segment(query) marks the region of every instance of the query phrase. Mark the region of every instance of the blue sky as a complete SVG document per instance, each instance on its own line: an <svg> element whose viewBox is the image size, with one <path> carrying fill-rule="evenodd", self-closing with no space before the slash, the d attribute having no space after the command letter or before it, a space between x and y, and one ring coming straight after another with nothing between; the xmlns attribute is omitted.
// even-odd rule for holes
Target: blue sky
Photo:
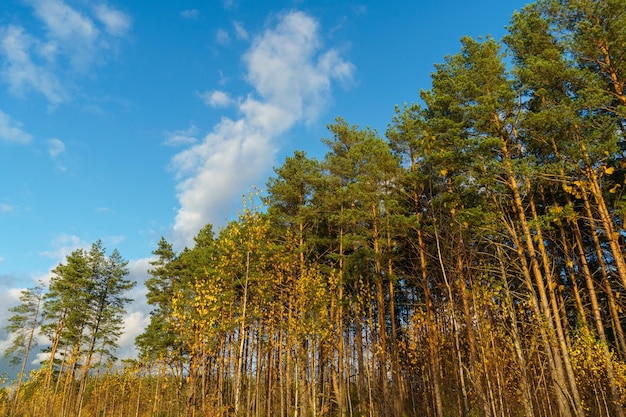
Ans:
<svg viewBox="0 0 626 417"><path fill-rule="evenodd" d="M15 304L21 288L32 287L39 280L48 281L50 271L71 251L101 239L109 251L116 247L130 264L132 278L139 282L126 320L127 330L121 342L123 354L132 354L132 341L148 319L142 284L150 256L162 235L178 249L190 244L199 228L209 222L219 228L241 208L241 197L255 186L263 188L274 167L299 148L320 159L326 151L319 139L328 136L326 126L339 115L352 125L369 126L383 134L397 105L418 101L420 89L428 89L433 65L459 50L462 35L502 37L512 14L528 2L515 0L437 1L263 1L249 0L196 1L2 0L0 11L0 298L0 327L6 325L6 308ZM7 337L0 331L0 349Z"/></svg>

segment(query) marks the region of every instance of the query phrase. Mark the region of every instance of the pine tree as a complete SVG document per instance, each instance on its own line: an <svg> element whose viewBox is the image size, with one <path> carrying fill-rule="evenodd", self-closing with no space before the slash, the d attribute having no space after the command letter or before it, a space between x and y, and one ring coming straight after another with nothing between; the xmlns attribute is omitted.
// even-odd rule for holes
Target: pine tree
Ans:
<svg viewBox="0 0 626 417"><path fill-rule="evenodd" d="M37 344L35 335L42 321L40 311L44 289L42 285L39 285L22 291L19 299L21 304L9 309L9 312L14 314L9 318L9 323L5 329L11 335L12 343L4 352L4 357L8 359L11 364L16 365L21 363L21 368L18 374L14 393L13 410L16 411L19 404L20 392L30 354L32 350Z"/></svg>
<svg viewBox="0 0 626 417"><path fill-rule="evenodd" d="M124 294L136 284L126 278L128 274L127 264L116 249L108 258L101 241L96 241L89 252L82 249L76 250L66 257L66 263L61 263L54 269L48 292L44 297L43 316L46 323L42 327L42 331L52 342L45 380L46 387L52 387L53 375L57 374L50 400L56 401L59 390L63 389L60 406L67 414L74 408L78 414L82 409L87 378L96 362L99 366L103 358L113 358L117 340L121 333L125 304L131 301ZM94 357L97 353L98 360L94 363ZM78 386L75 391L76 379L78 377Z"/></svg>
<svg viewBox="0 0 626 417"><path fill-rule="evenodd" d="M157 258L149 263L154 267L148 271L150 277L145 284L147 288L147 302L154 307L150 313L150 322L142 334L137 337L136 342L140 359L147 361L167 360L170 350L175 349L176 332L168 325L168 318L171 314L172 309L171 304L173 297L177 278L174 274L173 268L169 264L176 259L176 255L171 244L162 237L158 244L158 248L152 252Z"/></svg>

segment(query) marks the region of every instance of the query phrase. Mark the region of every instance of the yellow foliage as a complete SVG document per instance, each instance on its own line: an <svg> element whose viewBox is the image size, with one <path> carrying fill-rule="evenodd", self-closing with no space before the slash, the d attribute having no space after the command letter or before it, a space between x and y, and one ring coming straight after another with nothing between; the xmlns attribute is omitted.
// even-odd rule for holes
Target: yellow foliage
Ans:
<svg viewBox="0 0 626 417"><path fill-rule="evenodd" d="M583 188L584 184L582 181L574 181L572 184L577 187L576 188L565 183L564 182L562 186L565 192L569 194L573 195L577 198L581 198L582 196L579 191L578 189L579 189Z"/></svg>
<svg viewBox="0 0 626 417"><path fill-rule="evenodd" d="M559 214L563 212L563 207L559 205L556 205L549 207L549 211L553 214Z"/></svg>
<svg viewBox="0 0 626 417"><path fill-rule="evenodd" d="M580 387L595 390L598 386L602 386L607 383L607 365L605 359L605 346L588 330L582 329L576 333L572 339L570 350L570 355L572 366L576 375L576 379ZM609 359L614 375L616 386L619 391L620 399L622 403L626 402L626 363L620 361L612 350L609 354Z"/></svg>

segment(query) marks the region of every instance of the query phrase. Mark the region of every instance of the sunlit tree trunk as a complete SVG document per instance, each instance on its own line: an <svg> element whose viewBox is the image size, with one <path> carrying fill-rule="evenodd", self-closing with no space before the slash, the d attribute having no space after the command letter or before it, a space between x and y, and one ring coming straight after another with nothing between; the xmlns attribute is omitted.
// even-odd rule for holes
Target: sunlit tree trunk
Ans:
<svg viewBox="0 0 626 417"><path fill-rule="evenodd" d="M426 332L428 347L429 366L428 366L432 380L432 388L434 400L434 407L435 417L442 417L444 416L441 392L441 371L440 358L438 350L438 333L433 308L433 304L430 286L427 259L421 227L422 226L418 225L417 232L417 249L419 253L419 259L421 274L421 282L424 293L424 300L426 312Z"/></svg>
<svg viewBox="0 0 626 417"><path fill-rule="evenodd" d="M504 290L507 310L511 324L511 333L512 341L515 352L516 361L519 367L521 399L524 411L526 417L534 417L534 413L532 397L532 388L529 382L527 361L522 346L522 342L518 323L517 310L510 288L507 270L504 261L504 252L499 244L496 247L496 254L498 261L500 275Z"/></svg>

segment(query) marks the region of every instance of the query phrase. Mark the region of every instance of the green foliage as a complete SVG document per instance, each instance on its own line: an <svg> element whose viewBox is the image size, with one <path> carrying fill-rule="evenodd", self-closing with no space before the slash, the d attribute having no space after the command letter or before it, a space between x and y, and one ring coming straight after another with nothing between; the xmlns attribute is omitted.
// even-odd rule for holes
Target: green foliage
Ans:
<svg viewBox="0 0 626 417"><path fill-rule="evenodd" d="M66 262L60 264L53 270L48 292L44 295L43 314L45 323L40 330L52 341L51 362L62 352L74 352L72 359L65 353L63 361L68 365L73 361L77 361L79 356L85 355L83 375L86 375L93 364L92 359L97 352L99 362L102 358L113 357L117 340L121 333L123 320L124 305L132 301L124 295L136 284L125 277L128 275L127 263L115 249L107 258L103 244L99 241L93 244L89 252L81 249L76 250L66 257Z"/></svg>
<svg viewBox="0 0 626 417"><path fill-rule="evenodd" d="M33 337L35 331L41 322L40 307L44 289L43 286L38 286L28 289L22 291L19 299L20 304L9 309L9 312L14 314L9 318L9 323L4 329L11 335L12 343L4 352L4 357L8 359L12 365L16 365L26 360L30 350L36 346L36 341Z"/></svg>

